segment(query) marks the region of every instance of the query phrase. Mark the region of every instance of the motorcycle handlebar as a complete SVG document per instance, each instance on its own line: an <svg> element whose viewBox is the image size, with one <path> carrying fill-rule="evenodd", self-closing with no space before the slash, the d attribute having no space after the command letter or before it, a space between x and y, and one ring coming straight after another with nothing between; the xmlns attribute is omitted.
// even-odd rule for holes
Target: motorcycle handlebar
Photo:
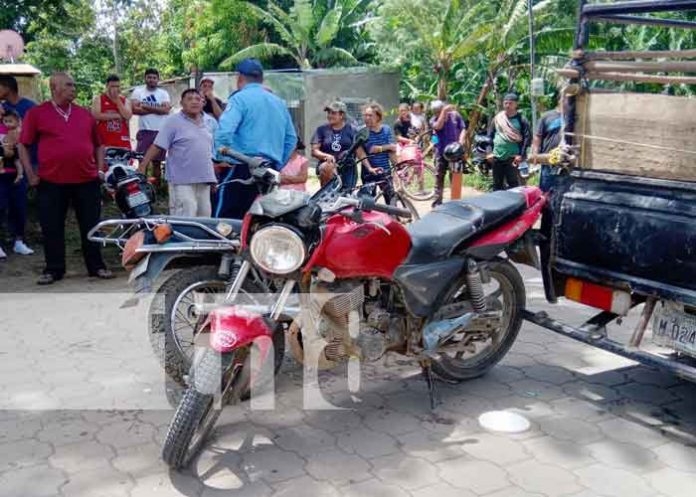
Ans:
<svg viewBox="0 0 696 497"><path fill-rule="evenodd" d="M241 153L225 147L221 147L219 150L220 154L230 157L248 165L251 170L261 167L265 167L266 161L262 159L258 158L251 157Z"/></svg>
<svg viewBox="0 0 696 497"><path fill-rule="evenodd" d="M382 212L394 216L404 218L411 218L412 214L409 210L397 207L382 204L378 204L372 199L366 198L362 198L360 202L360 208L367 211L375 211Z"/></svg>

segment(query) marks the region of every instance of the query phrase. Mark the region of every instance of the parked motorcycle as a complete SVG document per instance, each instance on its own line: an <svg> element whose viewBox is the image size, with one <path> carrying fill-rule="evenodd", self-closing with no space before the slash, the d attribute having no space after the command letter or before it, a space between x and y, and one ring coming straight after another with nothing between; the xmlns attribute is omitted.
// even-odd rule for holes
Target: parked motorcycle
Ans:
<svg viewBox="0 0 696 497"><path fill-rule="evenodd" d="M284 331L294 359L306 362L311 345L318 340L324 345L318 358L319 367L332 367L348 360L377 361L388 352L402 354L419 363L429 387L431 405L435 405L435 376L452 383L480 376L502 359L518 335L525 303L525 290L520 274L511 261L539 265L530 232L547 200L536 187L496 192L463 201L447 202L417 221L405 226L390 216L407 217L409 211L342 194L336 178L310 198L301 193L274 189L280 178L263 160L223 151L248 165L255 179L271 186L252 206L242 225L242 263L228 292L229 302L210 311L204 327L189 378L189 384L170 425L162 451L163 460L175 470L187 466L205 441L220 413L220 406L237 403L249 395L254 375L250 351L255 342L264 361L275 360L274 372L280 362L277 349L272 353L268 343L281 344ZM278 290L268 306L247 307L235 305L236 293L254 269L277 282ZM295 319L284 312L287 302L297 287L302 313Z"/></svg>
<svg viewBox="0 0 696 497"><path fill-rule="evenodd" d="M486 134L476 134L474 137L474 145L470 160L471 164L471 169L476 171L485 176L489 176L491 172L491 166L486 159L488 146L492 144L492 143Z"/></svg>
<svg viewBox="0 0 696 497"><path fill-rule="evenodd" d="M153 208L156 198L155 188L148 182L147 177L137 171L137 169L133 164L133 160L142 160L143 155L124 148L108 147L105 151L105 162L108 170L103 174L103 187L106 192L115 202L123 216L130 219L153 215Z"/></svg>

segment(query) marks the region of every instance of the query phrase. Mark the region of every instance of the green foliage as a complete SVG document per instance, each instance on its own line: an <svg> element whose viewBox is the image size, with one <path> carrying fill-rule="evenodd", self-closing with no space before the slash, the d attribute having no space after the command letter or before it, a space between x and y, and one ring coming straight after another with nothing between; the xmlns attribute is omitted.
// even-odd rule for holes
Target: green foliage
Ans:
<svg viewBox="0 0 696 497"><path fill-rule="evenodd" d="M242 59L249 57L268 59L285 56L290 58L297 67L304 69L344 64L351 65L359 64L358 60L347 45L363 42L361 23L364 19L370 2L362 0L294 0L291 6L286 10L272 0L269 0L265 9L251 2L246 2L246 8L263 24L269 27L278 39L264 40L241 49L223 61L220 67L229 69Z"/></svg>

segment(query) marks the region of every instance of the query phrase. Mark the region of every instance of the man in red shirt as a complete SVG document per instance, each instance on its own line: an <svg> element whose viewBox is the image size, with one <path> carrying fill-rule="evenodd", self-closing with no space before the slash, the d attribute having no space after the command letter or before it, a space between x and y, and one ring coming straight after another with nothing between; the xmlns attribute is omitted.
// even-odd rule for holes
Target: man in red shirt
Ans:
<svg viewBox="0 0 696 497"><path fill-rule="evenodd" d="M104 151L99 141L96 122L88 110L73 104L75 97L75 85L73 79L65 73L55 73L50 77L51 100L34 107L25 116L18 147L21 161L30 184L38 187L38 197L40 220L44 242L46 266L37 284L47 285L63 278L65 271L65 224L68 208L72 204L80 227L83 256L90 276L106 279L114 277L106 268L98 245L87 240L88 231L99 222L101 205L100 190L97 167L103 167ZM38 176L32 169L28 147L34 144L38 145Z"/></svg>
<svg viewBox="0 0 696 497"><path fill-rule="evenodd" d="M130 101L120 94L120 78L116 75L110 75L106 81L106 88L105 93L94 97L92 104L92 115L97 120L98 132L101 144L105 147L117 147L131 149L131 144L129 130L129 121L133 115Z"/></svg>

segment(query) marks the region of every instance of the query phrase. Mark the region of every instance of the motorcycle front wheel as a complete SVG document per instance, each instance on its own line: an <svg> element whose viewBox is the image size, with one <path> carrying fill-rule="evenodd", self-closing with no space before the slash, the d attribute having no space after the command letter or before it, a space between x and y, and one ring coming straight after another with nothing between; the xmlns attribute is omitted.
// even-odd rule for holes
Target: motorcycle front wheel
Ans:
<svg viewBox="0 0 696 497"><path fill-rule="evenodd" d="M194 341L206 316L199 312L199 304L212 304L226 290L226 281L218 275L217 266L197 266L180 270L171 275L158 289L150 307L149 316L149 337L152 348L162 364L168 377L181 387L186 385L184 378L190 369L194 350ZM236 303L249 304L255 294L263 294L263 289L248 277L240 291L240 300Z"/></svg>
<svg viewBox="0 0 696 497"><path fill-rule="evenodd" d="M184 394L176 410L168 430L162 450L162 459L171 469L178 470L187 467L200 450L214 427L225 403L239 401L242 389L236 380L241 376L238 369L234 367L234 354L218 354L210 349L202 349L196 357L191 372L191 385ZM215 400L218 392L222 400L217 406Z"/></svg>
<svg viewBox="0 0 696 497"><path fill-rule="evenodd" d="M488 310L502 311L501 327L485 342L473 342L472 350L440 353L432 363L432 371L443 380L457 382L476 378L484 374L504 357L514 342L522 325L522 313L526 300L524 283L518 270L508 260L498 259L488 262L484 268L491 280L483 284L484 294ZM443 301L443 306L468 302L469 298L464 277L452 289Z"/></svg>

